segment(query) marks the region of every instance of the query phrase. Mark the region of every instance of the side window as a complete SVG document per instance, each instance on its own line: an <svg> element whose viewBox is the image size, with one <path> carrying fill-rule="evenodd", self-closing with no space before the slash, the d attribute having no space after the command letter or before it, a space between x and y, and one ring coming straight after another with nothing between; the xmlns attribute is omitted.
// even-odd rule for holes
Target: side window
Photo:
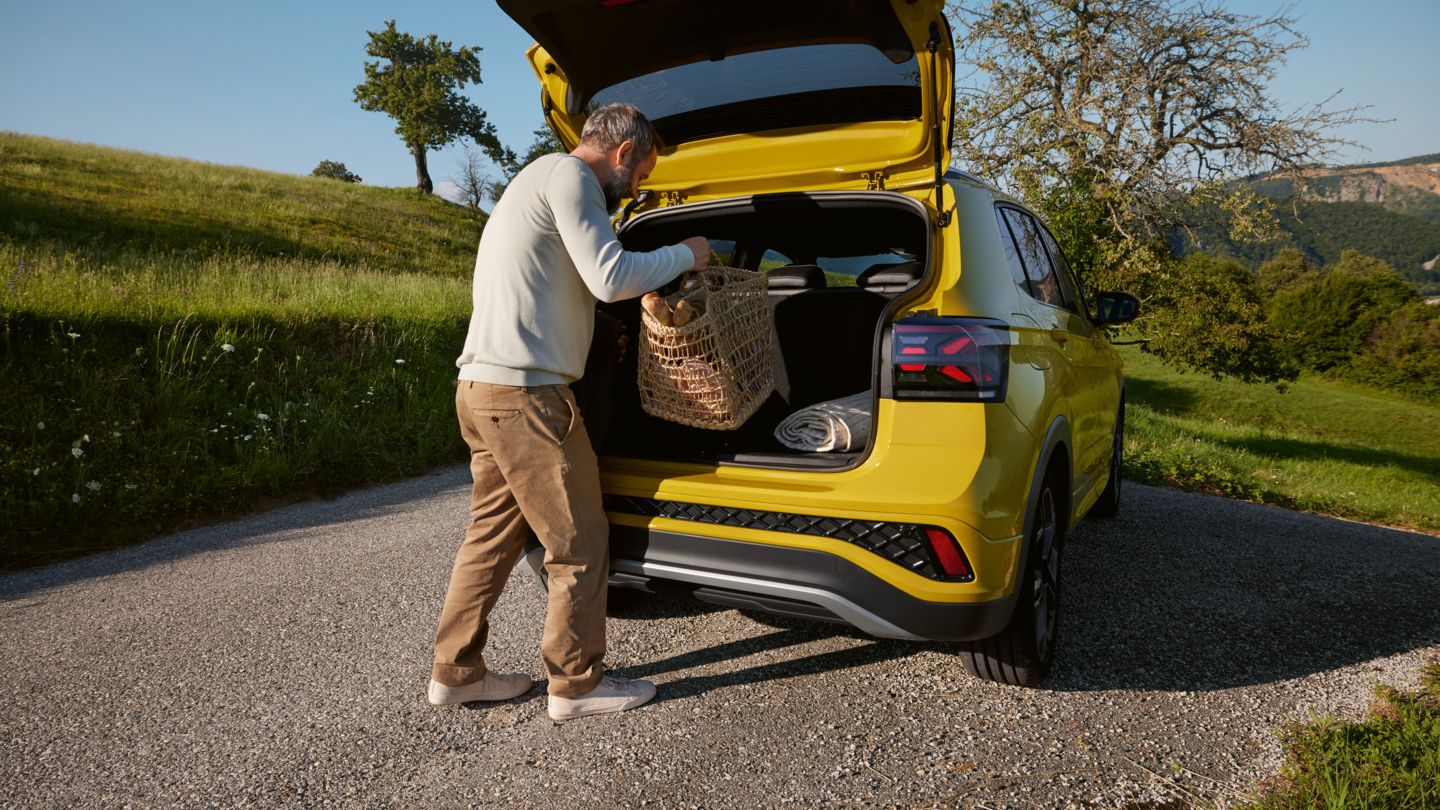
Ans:
<svg viewBox="0 0 1440 810"><path fill-rule="evenodd" d="M1020 258L1017 246L1007 224L1004 209L997 207L995 211L1002 245L1014 283L1028 294L1032 294L1027 283L1025 270Z"/></svg>
<svg viewBox="0 0 1440 810"><path fill-rule="evenodd" d="M793 263L790 258L774 250L767 249L761 257L758 268L759 272L765 273L782 266L788 265Z"/></svg>
<svg viewBox="0 0 1440 810"><path fill-rule="evenodd" d="M1051 266L1041 235L1042 230L1032 217L1016 209L1002 208L1024 265L1032 296L1042 302L1057 306L1064 306L1059 283Z"/></svg>
<svg viewBox="0 0 1440 810"><path fill-rule="evenodd" d="M1070 308L1079 314L1089 317L1088 309L1080 286L1061 250L1051 234L1042 227L1042 234L1045 245L1050 255L1066 300Z"/></svg>
<svg viewBox="0 0 1440 810"><path fill-rule="evenodd" d="M735 244L732 240L710 240L710 246L719 264L725 266L733 266L735 250Z"/></svg>

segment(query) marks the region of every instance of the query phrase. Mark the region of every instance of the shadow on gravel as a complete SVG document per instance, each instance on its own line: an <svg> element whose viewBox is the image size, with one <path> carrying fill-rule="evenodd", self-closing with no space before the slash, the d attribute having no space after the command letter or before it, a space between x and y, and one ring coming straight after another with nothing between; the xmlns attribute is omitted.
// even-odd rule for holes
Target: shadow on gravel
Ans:
<svg viewBox="0 0 1440 810"><path fill-rule="evenodd" d="M318 529L381 516L412 506L416 500L434 496L450 488L468 488L469 474L465 467L457 466L408 480L350 492L335 499L308 501L210 526L188 530L141 544L63 562L43 568L0 576L0 603L19 600L34 592L90 579L146 569L206 552L262 543L272 544L304 540ZM454 542L457 547L462 537L467 490L455 496Z"/></svg>
<svg viewBox="0 0 1440 810"><path fill-rule="evenodd" d="M1130 486L1121 516L1109 521L1084 521L1075 531L1066 555L1066 600L1056 664L1046 688L1064 691L1117 689L1214 690L1297 678L1440 643L1440 539L1310 514L1149 487Z"/></svg>
<svg viewBox="0 0 1440 810"><path fill-rule="evenodd" d="M872 639L862 646L773 661L723 673L689 676L666 682L655 699L656 703L687 698L715 689L776 681L795 677L849 669L908 657L943 645ZM626 677L641 678L716 664L765 652L779 650L844 634L843 628L817 623L797 623L796 626L761 636L730 642L619 670Z"/></svg>

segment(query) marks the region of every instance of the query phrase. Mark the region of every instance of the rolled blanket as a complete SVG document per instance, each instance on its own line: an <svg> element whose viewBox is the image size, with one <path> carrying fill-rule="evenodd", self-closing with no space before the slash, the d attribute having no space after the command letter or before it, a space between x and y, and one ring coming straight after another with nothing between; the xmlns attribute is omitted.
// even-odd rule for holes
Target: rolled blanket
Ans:
<svg viewBox="0 0 1440 810"><path fill-rule="evenodd" d="M873 397L870 390L853 395L820 403L799 410L781 421L774 432L775 438L788 448L808 452L852 452L862 450L870 436L872 419L871 406Z"/></svg>

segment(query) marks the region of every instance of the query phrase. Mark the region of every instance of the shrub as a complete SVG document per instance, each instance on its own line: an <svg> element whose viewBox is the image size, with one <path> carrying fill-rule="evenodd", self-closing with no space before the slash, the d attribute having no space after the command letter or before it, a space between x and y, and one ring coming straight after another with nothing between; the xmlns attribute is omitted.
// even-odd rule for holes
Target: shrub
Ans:
<svg viewBox="0 0 1440 810"><path fill-rule="evenodd" d="M311 172L311 176L328 178L350 183L362 183L362 178L348 170L344 163L326 160L322 160Z"/></svg>
<svg viewBox="0 0 1440 810"><path fill-rule="evenodd" d="M1376 327L1351 365L1356 378L1381 386L1395 389L1423 399L1440 401L1440 307L1415 301L1400 309L1387 321Z"/></svg>
<svg viewBox="0 0 1440 810"><path fill-rule="evenodd" d="M1414 291L1404 279L1386 264L1347 250L1341 260L1313 281L1279 292L1270 303L1270 321L1273 327L1290 338L1293 358L1304 366L1316 370L1327 370L1345 365L1359 352L1371 334L1397 310L1416 298Z"/></svg>

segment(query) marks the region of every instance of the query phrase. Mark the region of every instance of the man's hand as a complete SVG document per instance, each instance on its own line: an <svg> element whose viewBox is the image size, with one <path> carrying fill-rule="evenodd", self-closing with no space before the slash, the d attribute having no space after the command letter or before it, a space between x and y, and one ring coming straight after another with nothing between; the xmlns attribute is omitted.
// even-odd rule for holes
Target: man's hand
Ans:
<svg viewBox="0 0 1440 810"><path fill-rule="evenodd" d="M705 269L709 265L711 258L711 250L709 241L705 238L697 236L684 240L683 244L691 250L694 256L693 270L698 271Z"/></svg>

